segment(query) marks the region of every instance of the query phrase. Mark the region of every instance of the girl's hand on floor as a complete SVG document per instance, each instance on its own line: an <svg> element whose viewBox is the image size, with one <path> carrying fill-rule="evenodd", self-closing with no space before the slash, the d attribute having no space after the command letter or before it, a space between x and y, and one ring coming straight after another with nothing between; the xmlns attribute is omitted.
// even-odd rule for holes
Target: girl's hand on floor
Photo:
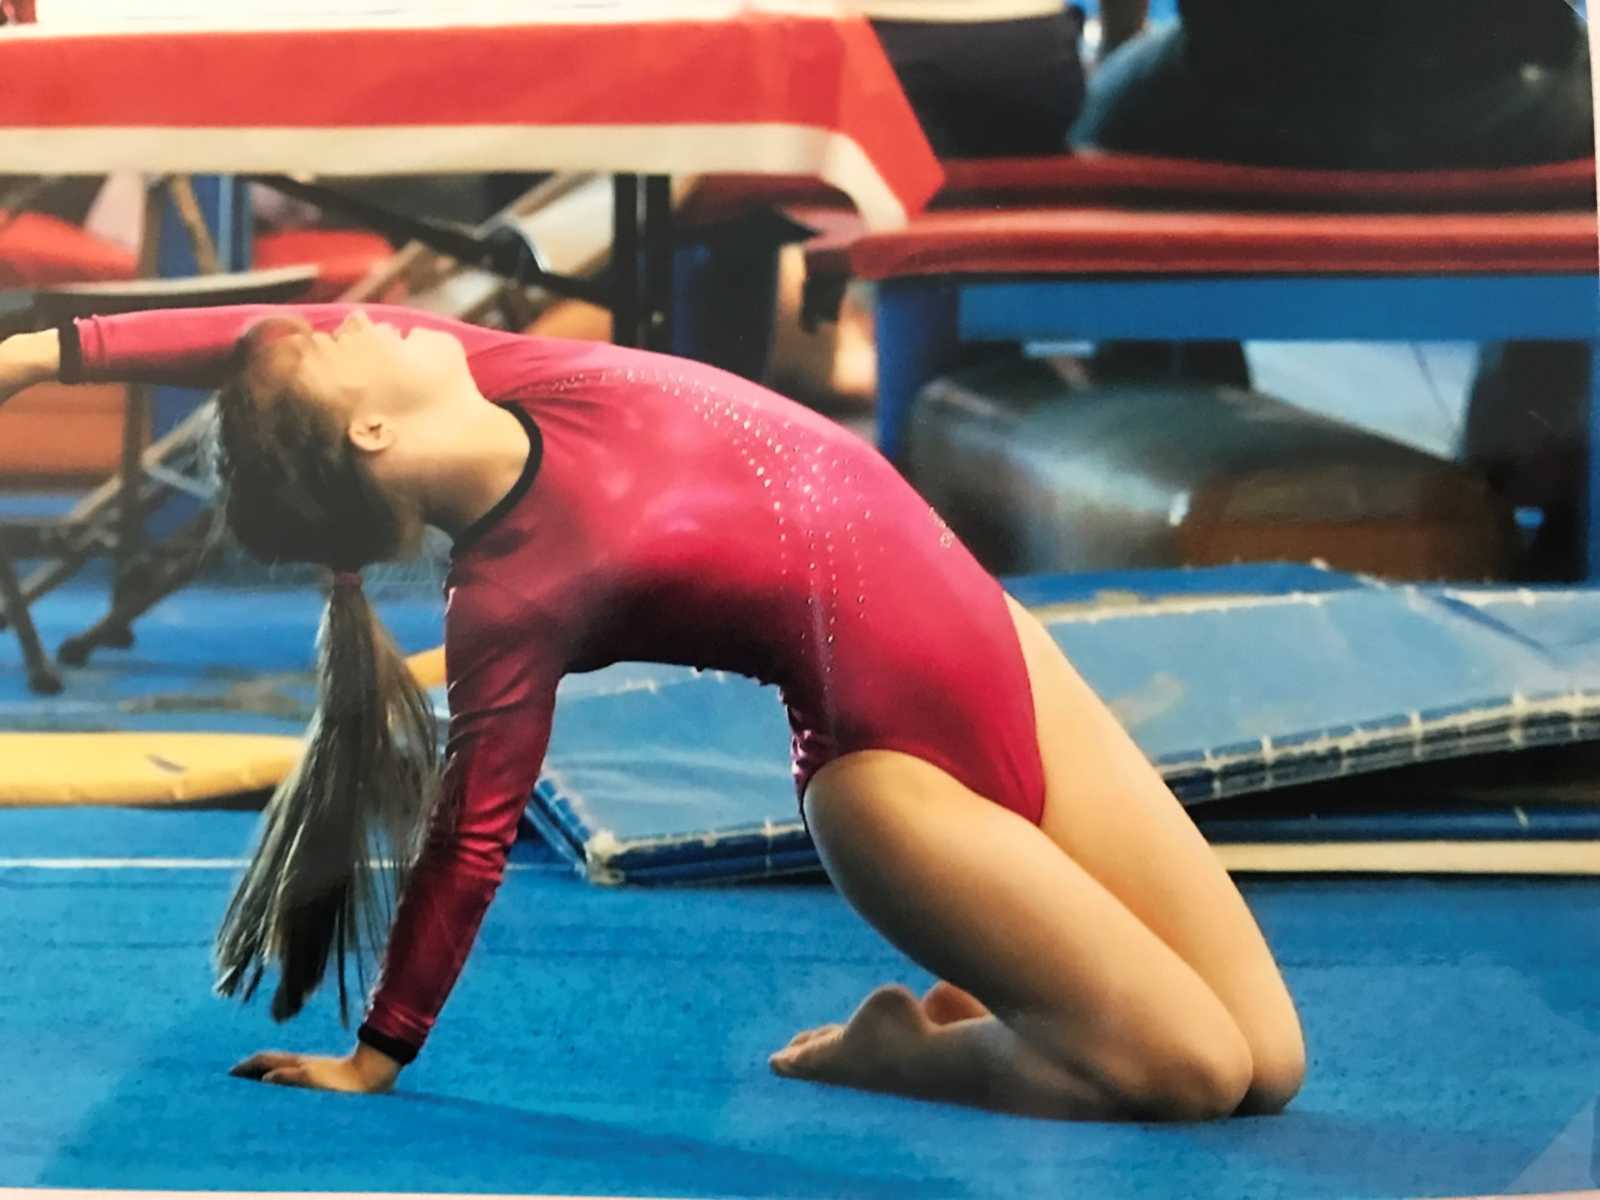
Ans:
<svg viewBox="0 0 1600 1200"><path fill-rule="evenodd" d="M323 1057L281 1052L259 1053L233 1067L229 1074L272 1084L349 1093L378 1093L390 1090L398 1073L398 1065L366 1047L362 1047L347 1057Z"/></svg>

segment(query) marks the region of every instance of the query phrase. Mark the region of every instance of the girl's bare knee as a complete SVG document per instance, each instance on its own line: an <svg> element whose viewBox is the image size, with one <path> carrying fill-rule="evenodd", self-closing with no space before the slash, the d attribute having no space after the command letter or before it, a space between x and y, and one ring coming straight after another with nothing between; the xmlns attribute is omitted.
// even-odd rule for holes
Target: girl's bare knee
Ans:
<svg viewBox="0 0 1600 1200"><path fill-rule="evenodd" d="M1025 1038L1053 1060L1064 1064L1071 1061L1075 1074L1095 1082L1109 1111L1119 1112L1126 1119L1154 1121L1205 1121L1229 1116L1239 1107L1251 1089L1255 1073L1250 1047L1236 1028L1224 1028L1211 1038L1195 1030L1168 1037L1141 1036L1133 1043L1109 1038L1084 1040L1082 1029L1053 1038L1044 1025L1023 1021L1016 1026Z"/></svg>
<svg viewBox="0 0 1600 1200"><path fill-rule="evenodd" d="M1254 1067L1250 1085L1236 1110L1237 1115L1270 1115L1283 1111L1300 1091L1306 1075L1306 1057L1303 1043L1298 1036L1287 1040L1290 1044L1268 1050L1257 1050L1253 1057Z"/></svg>
<svg viewBox="0 0 1600 1200"><path fill-rule="evenodd" d="M1253 1062L1247 1050L1196 1047L1158 1059L1139 1072L1126 1093L1134 1114L1142 1119L1169 1121L1209 1121L1233 1114L1247 1095L1253 1078Z"/></svg>

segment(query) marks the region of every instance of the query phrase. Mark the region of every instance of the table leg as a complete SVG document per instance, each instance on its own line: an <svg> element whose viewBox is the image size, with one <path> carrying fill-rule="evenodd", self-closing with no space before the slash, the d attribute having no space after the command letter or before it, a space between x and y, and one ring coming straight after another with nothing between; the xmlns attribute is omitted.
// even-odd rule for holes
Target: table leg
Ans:
<svg viewBox="0 0 1600 1200"><path fill-rule="evenodd" d="M1585 471L1583 485L1585 494L1583 500L1584 526L1584 555L1583 576L1591 581L1600 578L1600 341L1591 344L1586 444L1584 450Z"/></svg>
<svg viewBox="0 0 1600 1200"><path fill-rule="evenodd" d="M876 335L879 351L877 412L879 449L890 461L902 466L914 401L922 386L961 355L958 331L959 287L948 283L908 280L883 282L878 288L876 307Z"/></svg>
<svg viewBox="0 0 1600 1200"><path fill-rule="evenodd" d="M639 184L638 175L618 173L614 177L614 219L611 272L613 323L613 343L622 346L639 346L640 340Z"/></svg>
<svg viewBox="0 0 1600 1200"><path fill-rule="evenodd" d="M143 453L151 432L151 389L142 383L128 386L124 423L112 592L113 608L124 591L131 571L145 544L143 492ZM147 188L138 268L140 278L154 278L159 274L162 246L162 227L170 190L170 180L163 176Z"/></svg>
<svg viewBox="0 0 1600 1200"><path fill-rule="evenodd" d="M651 175L645 181L644 247L645 259L645 328L643 345L648 349L665 352L670 349L672 341L674 240L672 222L671 180L669 176Z"/></svg>
<svg viewBox="0 0 1600 1200"><path fill-rule="evenodd" d="M123 434L117 528L111 605L115 607L130 585L131 575L143 550L146 539L144 526L145 508L143 501L143 454L149 435L151 417L150 388L143 384L128 385Z"/></svg>
<svg viewBox="0 0 1600 1200"><path fill-rule="evenodd" d="M42 645L4 543L4 530L0 527L0 613L8 615L23 654L30 690L40 694L56 694L62 690L62 680L51 663Z"/></svg>

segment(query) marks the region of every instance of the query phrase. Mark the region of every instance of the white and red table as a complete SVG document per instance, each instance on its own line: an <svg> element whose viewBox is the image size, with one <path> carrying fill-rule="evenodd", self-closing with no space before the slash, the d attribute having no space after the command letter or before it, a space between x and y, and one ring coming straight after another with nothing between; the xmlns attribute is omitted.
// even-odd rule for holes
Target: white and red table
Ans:
<svg viewBox="0 0 1600 1200"><path fill-rule="evenodd" d="M456 6L456 24L374 19L338 27L174 28L158 24L99 28L42 24L0 28L0 159L13 173L97 173L123 168L155 172L350 175L507 170L574 170L649 174L766 173L816 176L847 193L871 227L894 228L930 196L943 177L869 24L824 4L666 1L647 4L527 4L539 17L515 22L471 20L471 6Z"/></svg>
<svg viewBox="0 0 1600 1200"><path fill-rule="evenodd" d="M174 3L138 5L139 22L110 23L81 13L108 10L60 0L56 24L48 1L39 3L39 24L0 27L0 158L14 174L149 172L336 176L495 171L596 171L628 176L740 173L812 176L847 193L870 228L893 229L919 210L942 182L942 173L868 23L825 0L548 0L538 5L465 0L436 3L285 3L251 14L190 16ZM298 12L344 10L308 23Z"/></svg>

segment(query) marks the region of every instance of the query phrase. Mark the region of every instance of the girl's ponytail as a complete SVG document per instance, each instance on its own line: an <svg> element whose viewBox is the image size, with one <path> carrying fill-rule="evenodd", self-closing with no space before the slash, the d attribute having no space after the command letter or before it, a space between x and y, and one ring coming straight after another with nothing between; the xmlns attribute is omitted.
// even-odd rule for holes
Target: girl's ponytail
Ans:
<svg viewBox="0 0 1600 1200"><path fill-rule="evenodd" d="M323 979L331 957L337 969L341 1017L349 1019L346 961L354 958L359 991L367 990L366 955L383 944L395 901L433 822L439 789L439 753L432 705L374 612L354 572L338 572L317 636L318 698L301 761L274 793L265 811L256 849L227 911L217 939L218 993L250 999L269 962L276 962L280 976L271 1011L277 1021L294 1016Z"/></svg>

